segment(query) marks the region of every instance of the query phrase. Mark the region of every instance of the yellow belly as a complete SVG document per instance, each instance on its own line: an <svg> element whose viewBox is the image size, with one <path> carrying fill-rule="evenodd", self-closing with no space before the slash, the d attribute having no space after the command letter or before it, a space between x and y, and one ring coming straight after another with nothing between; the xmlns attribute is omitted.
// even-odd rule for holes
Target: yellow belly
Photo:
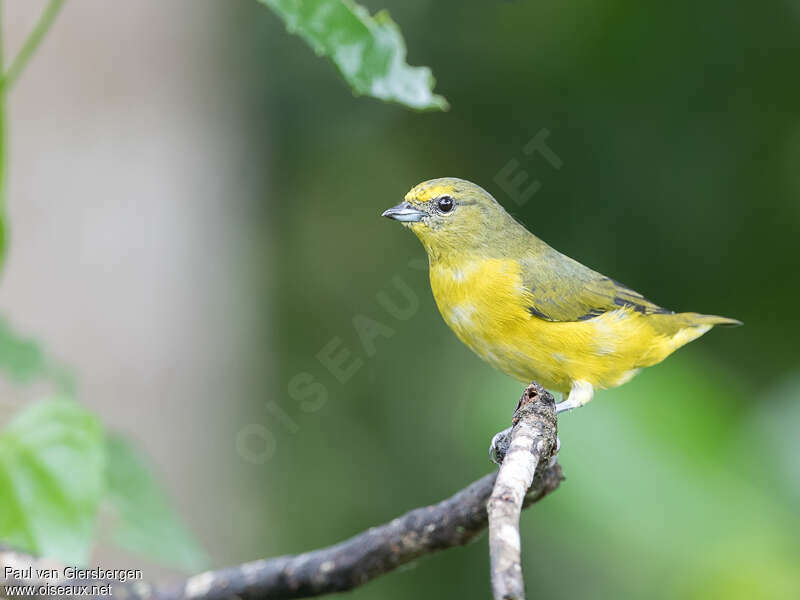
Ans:
<svg viewBox="0 0 800 600"><path fill-rule="evenodd" d="M549 389L567 393L575 380L586 382L597 388L607 388L626 383L639 368L660 362L675 349L705 332L709 327L664 327L664 316L645 315L623 308L608 312L589 320L569 322L550 322L532 315L529 310L531 296L522 283L519 264L515 261L502 259L480 259L455 265L438 263L431 265L430 276L432 290L441 315L463 343L496 368L522 382L537 381Z"/></svg>

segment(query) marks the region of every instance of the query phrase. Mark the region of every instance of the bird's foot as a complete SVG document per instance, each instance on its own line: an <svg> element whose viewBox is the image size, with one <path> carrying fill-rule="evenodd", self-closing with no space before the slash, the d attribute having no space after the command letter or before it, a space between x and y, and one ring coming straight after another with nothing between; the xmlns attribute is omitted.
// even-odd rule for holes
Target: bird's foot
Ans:
<svg viewBox="0 0 800 600"><path fill-rule="evenodd" d="M574 401L568 399L561 402L555 404L555 412L557 415L562 413L571 411L579 406L581 406Z"/></svg>
<svg viewBox="0 0 800 600"><path fill-rule="evenodd" d="M495 434L490 444L489 453L490 460L499 466L503 461L508 450L510 439L510 435L512 427L506 429Z"/></svg>
<svg viewBox="0 0 800 600"><path fill-rule="evenodd" d="M561 444L560 443L560 438L556 437L556 447L554 451L552 456L548 462L547 468L552 468L557 462Z"/></svg>
<svg viewBox="0 0 800 600"><path fill-rule="evenodd" d="M497 433L492 439L489 450L489 457L495 464L500 465L503 461L508 450L510 442L510 437L512 426L506 429ZM547 468L550 468L556 464L558 457L558 453L560 449L560 439L556 436L556 447L551 458L549 459Z"/></svg>

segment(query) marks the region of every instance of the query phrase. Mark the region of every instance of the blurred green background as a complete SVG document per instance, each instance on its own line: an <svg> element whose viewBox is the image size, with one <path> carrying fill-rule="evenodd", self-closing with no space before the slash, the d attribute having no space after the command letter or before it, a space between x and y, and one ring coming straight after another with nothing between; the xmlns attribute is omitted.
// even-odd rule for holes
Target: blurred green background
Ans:
<svg viewBox="0 0 800 600"><path fill-rule="evenodd" d="M199 10L207 60L196 88L178 79L182 101L162 113L176 119L191 102L207 106L210 121L236 133L236 153L222 145L228 177L190 193L213 193L230 207L217 220L235 233L238 261L224 264L238 303L208 301L215 322L190 321L193 332L175 348L214 348L218 338L196 337L197 330L232 331L217 359L191 366L199 382L216 361L227 375L172 391L144 423L132 419L137 405L85 394L104 419L145 440L154 426L169 433L145 443L157 464L166 465L174 447L191 449L184 461L161 467L180 509L219 565L326 546L418 506L441 500L491 470L486 451L492 435L507 426L523 387L481 362L451 334L435 308L424 268L424 252L412 234L378 216L421 180L444 176L465 177L485 187L533 232L561 251L671 309L726 315L744 321L744 328L715 330L617 390L600 392L591 404L560 418L561 460L567 479L558 491L523 514L523 566L531 598L790 599L800 597L800 321L798 311L800 252L800 3L794 0L767 3L691 2L657 3L531 0L466 3L454 1L363 1L371 12L387 7L405 35L411 65L430 65L451 111L420 113L353 94L330 63L319 58L262 5L241 0ZM489 594L487 541L484 536L469 546L429 557L351 593L356 599L486 598ZM520 207L495 178L512 160L542 187ZM216 229L209 225L179 247L213 272L220 269ZM394 318L381 306L380 293L401 299L398 285L410 287L419 305L405 321ZM352 322L364 315L392 330L371 352L360 341ZM322 350L349 351L353 374L342 383L318 359ZM556 170L539 155L525 156L523 146L541 130L564 165ZM290 387L314 379L318 395L298 400ZM145 381L160 369L156 355L136 376ZM194 166L213 179L217 164L209 159ZM174 219L207 209L189 202ZM210 387L216 401L192 404ZM147 102L148 86L138 86L133 97ZM105 351L109 336L86 342ZM131 39L120 46L138 50L143 40ZM180 305L164 312L180 321ZM86 379L98 376L87 359ZM181 495L208 486L209 494ZM163 329L148 333L158 343Z"/></svg>
<svg viewBox="0 0 800 600"><path fill-rule="evenodd" d="M474 357L444 325L433 302L425 273L408 265L425 257L414 235L377 216L419 181L441 176L465 177L485 187L535 233L563 252L636 288L666 307L734 316L746 322L743 328L714 331L620 389L599 393L593 403L560 419L561 459L567 479L558 491L523 515L524 568L530 596L554 598L800 598L800 356L797 351L800 250L800 3L738 3L545 2L365 2L373 10L386 6L405 34L411 64L429 64L452 108L448 113L414 113L366 99L353 99L333 69L284 33L278 20L240 5L241 41L259 64L247 80L264 116L253 128L270 168L259 213L273 270L252 266L257 295L273 302L272 327L263 337L278 365L263 386L297 426L296 432L276 418L260 417L277 439L273 459L250 469L269 505L258 553L296 552L333 542L418 505L438 501L491 469L485 453L492 434L507 425L522 387ZM420 562L415 568L385 577L352 594L356 598L486 598L489 594L486 539ZM513 158L542 188L519 208L494 178ZM314 356L334 337L364 365L343 385ZM405 322L392 319L375 299L382 290L401 298L391 279L398 276L416 292L420 309ZM299 372L310 372L330 394L324 406L310 414L288 393L288 382ZM368 315L397 332L367 357L352 324L354 315ZM525 156L521 148L542 128L564 165L556 171L539 155ZM259 397L251 412L267 414Z"/></svg>

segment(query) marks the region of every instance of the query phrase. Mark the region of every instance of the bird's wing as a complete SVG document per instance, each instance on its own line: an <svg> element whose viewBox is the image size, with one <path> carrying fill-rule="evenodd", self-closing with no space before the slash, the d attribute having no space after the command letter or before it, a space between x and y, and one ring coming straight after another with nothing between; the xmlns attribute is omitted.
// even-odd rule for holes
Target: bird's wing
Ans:
<svg viewBox="0 0 800 600"><path fill-rule="evenodd" d="M639 293L605 276L590 269L549 247L544 251L521 259L523 283L531 293L529 310L534 316L550 321L564 322L586 320L600 315L606 312L626 307L643 314L664 313L672 313L647 299Z"/></svg>

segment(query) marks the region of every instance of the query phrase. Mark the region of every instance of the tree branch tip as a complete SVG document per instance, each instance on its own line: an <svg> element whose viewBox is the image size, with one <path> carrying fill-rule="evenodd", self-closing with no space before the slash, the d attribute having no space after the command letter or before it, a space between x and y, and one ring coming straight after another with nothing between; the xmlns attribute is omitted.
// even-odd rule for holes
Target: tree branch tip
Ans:
<svg viewBox="0 0 800 600"><path fill-rule="evenodd" d="M525 594L521 560L521 540L519 524L521 510L529 503L558 487L563 478L563 474L555 459L557 448L557 420L554 397L537 383L533 381L523 392L512 419L512 428L496 435L492 443L492 451L499 459L500 467L488 503L490 565L493 596L496 600L517 599L524 600Z"/></svg>

